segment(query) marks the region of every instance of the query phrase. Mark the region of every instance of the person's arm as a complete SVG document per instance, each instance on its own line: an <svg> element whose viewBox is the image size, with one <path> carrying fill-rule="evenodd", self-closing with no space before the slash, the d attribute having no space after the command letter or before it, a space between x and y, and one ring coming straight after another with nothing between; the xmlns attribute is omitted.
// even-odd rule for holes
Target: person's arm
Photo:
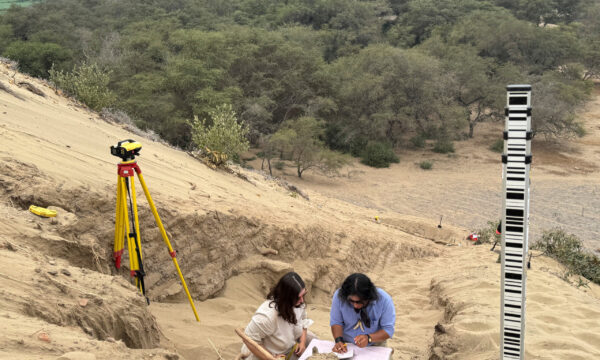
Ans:
<svg viewBox="0 0 600 360"><path fill-rule="evenodd" d="M299 356L303 355L302 354L305 350L307 345L306 342L307 334L307 330L305 327L302 332L302 334L299 339L298 345L295 351L295 354Z"/></svg>
<svg viewBox="0 0 600 360"><path fill-rule="evenodd" d="M340 325L332 325L331 328L335 343L332 349L333 352L342 353L346 353L347 351L347 346L343 338L343 327Z"/></svg>
<svg viewBox="0 0 600 360"><path fill-rule="evenodd" d="M343 338L343 327L340 325L333 325L331 326L332 334L334 339Z"/></svg>
<svg viewBox="0 0 600 360"><path fill-rule="evenodd" d="M332 300L332 304L330 314L330 324L332 333L335 343L332 351L340 353L344 353L347 352L345 342L343 339L343 327L344 323L341 308L341 302L337 295L339 290L335 292Z"/></svg>
<svg viewBox="0 0 600 360"><path fill-rule="evenodd" d="M304 352L308 344L306 343L307 339L307 330L314 322L313 320L309 319L307 314L306 307L304 307L302 313L301 313L299 322L302 327L302 334L298 340L298 345L295 352L299 357Z"/></svg>
<svg viewBox="0 0 600 360"><path fill-rule="evenodd" d="M385 296L385 300L384 305L382 311L382 315L380 319L379 324L380 329L375 333L378 333L383 330L387 333L388 337L381 340L376 340L372 339L372 341L377 342L386 340L388 338L392 338L395 331L395 324L396 316L395 307L392 300L391 296L384 292Z"/></svg>
<svg viewBox="0 0 600 360"><path fill-rule="evenodd" d="M359 347L363 348L367 346L371 343L381 342L386 340L391 337L385 330L381 329L371 334L363 334L357 335L354 339L355 344ZM370 338L371 341L369 341L369 336Z"/></svg>
<svg viewBox="0 0 600 360"><path fill-rule="evenodd" d="M254 341L259 344L267 337L273 334L275 330L275 322L270 317L265 314L261 313L256 313L252 318L249 324L245 328L244 332L248 337ZM242 348L242 353L249 355L250 351L245 344Z"/></svg>

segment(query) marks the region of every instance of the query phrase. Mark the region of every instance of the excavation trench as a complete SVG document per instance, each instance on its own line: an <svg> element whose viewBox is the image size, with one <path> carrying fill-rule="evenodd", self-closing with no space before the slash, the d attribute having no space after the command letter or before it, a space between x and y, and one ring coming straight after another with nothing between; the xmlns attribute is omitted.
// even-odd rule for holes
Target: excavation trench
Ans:
<svg viewBox="0 0 600 360"><path fill-rule="evenodd" d="M316 224L281 226L266 223L256 218L214 211L183 213L176 209L157 203L158 210L177 255L178 261L193 298L202 301L218 296L223 292L229 279L243 273L258 273L270 282L292 268L302 266L298 259L310 259L310 264L303 272L308 288L330 294L347 274L358 271L373 271L409 259L437 256L439 252L421 243L413 243L372 235L353 237L341 231ZM3 162L0 174L0 195L8 204L24 211L29 205L52 206L61 214L55 219L32 219L33 231L18 235L20 243L40 253L64 260L88 274L119 276L130 284L117 283L118 287L126 286L133 295L137 290L132 286L126 251L119 271L112 264L114 229L115 195L107 189L104 193L81 187L68 188L54 184L34 166ZM158 327L139 296L123 307L114 288L108 287L89 296L96 309L82 311L76 307L67 306L50 311L39 302L22 300L22 311L27 315L41 318L53 324L79 326L87 333L101 340L111 337L123 341L131 348L158 346L159 340ZM139 206L140 232L142 238L147 295L151 301L186 302L186 297L166 247L149 209L145 206ZM57 288L56 297L73 295L74 290L50 277L41 279L51 288ZM26 169L28 176L18 178L17 166Z"/></svg>

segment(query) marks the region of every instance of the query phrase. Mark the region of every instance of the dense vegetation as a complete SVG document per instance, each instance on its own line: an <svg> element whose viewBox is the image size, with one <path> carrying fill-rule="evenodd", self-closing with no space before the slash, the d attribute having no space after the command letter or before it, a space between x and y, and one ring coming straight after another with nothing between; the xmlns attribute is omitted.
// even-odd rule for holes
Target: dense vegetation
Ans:
<svg viewBox="0 0 600 360"><path fill-rule="evenodd" d="M185 148L194 147L192 127L194 117L211 121L211 115L224 104L232 106L237 118L247 125L247 137L251 144L273 145L288 138L300 119L314 119L320 130L300 138L310 140L314 156L329 156L323 146L363 157L363 161L377 165L397 161L390 149L423 145L426 139L434 139L440 151L454 151L450 141L472 136L479 122L502 118L506 83L532 83L536 134L555 136L582 135L582 128L575 120L575 111L588 99L591 89L590 79L600 72L600 3L590 0L231 0L52 0L25 7L11 7L0 16L0 55L18 61L20 70L36 76L71 82L70 92L81 98L76 89L99 88L100 95L86 93L94 108L110 107L127 112L141 128L154 130L172 144ZM300 177L303 159L296 159Z"/></svg>

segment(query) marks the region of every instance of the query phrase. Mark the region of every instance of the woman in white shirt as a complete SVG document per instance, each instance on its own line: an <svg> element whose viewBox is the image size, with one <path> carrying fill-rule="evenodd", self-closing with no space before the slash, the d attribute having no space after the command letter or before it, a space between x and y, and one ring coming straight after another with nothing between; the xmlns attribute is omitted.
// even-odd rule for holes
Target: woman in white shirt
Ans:
<svg viewBox="0 0 600 360"><path fill-rule="evenodd" d="M295 272L289 272L283 276L267 295L267 300L260 305L245 329L245 334L255 341L259 343L268 351L275 356L283 356L287 359L298 359L302 354L315 335L307 331L308 327L314 322L307 318L306 307L304 300L306 292L305 284L301 277ZM242 354L250 354L247 360L259 360L256 356L252 355L245 344L242 348Z"/></svg>

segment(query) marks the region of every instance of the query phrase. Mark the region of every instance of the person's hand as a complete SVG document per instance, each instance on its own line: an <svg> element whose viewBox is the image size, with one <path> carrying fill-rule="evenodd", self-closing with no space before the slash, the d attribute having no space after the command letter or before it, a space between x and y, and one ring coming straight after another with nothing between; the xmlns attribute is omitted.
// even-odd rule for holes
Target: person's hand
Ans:
<svg viewBox="0 0 600 360"><path fill-rule="evenodd" d="M362 335L358 335L354 338L354 342L358 347L363 348L367 346L368 344L368 335L364 334L360 334Z"/></svg>
<svg viewBox="0 0 600 360"><path fill-rule="evenodd" d="M302 341L300 341L297 345L295 350L294 352L297 356L301 356L302 354L306 349L306 344Z"/></svg>
<svg viewBox="0 0 600 360"><path fill-rule="evenodd" d="M347 351L347 345L343 342L337 342L332 349L333 352L340 353L346 353Z"/></svg>

